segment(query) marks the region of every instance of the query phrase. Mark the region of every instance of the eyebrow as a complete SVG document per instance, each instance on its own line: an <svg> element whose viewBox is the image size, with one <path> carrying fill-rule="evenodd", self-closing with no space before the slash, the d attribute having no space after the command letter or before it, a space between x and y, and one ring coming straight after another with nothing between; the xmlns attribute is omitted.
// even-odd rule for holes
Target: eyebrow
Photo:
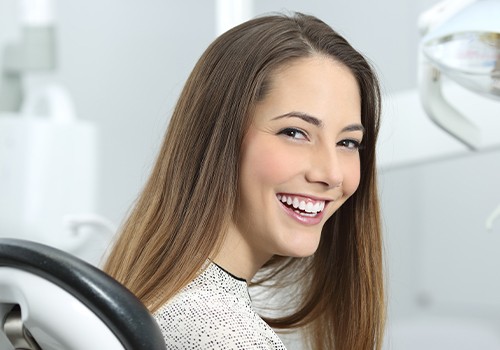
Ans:
<svg viewBox="0 0 500 350"><path fill-rule="evenodd" d="M323 127L323 122L317 118L302 112L291 112L284 114L273 118L272 120L278 120L284 118L298 118L303 120L306 122L318 127Z"/></svg>
<svg viewBox="0 0 500 350"><path fill-rule="evenodd" d="M360 124L352 124L343 128L342 131L343 132L361 131L364 135L365 133L365 128Z"/></svg>
<svg viewBox="0 0 500 350"><path fill-rule="evenodd" d="M323 126L323 122L321 120L306 113L300 112L289 112L282 115L273 118L272 120L278 120L284 118L298 118L304 120L304 121L320 128L324 127ZM361 131L364 135L365 129L362 124L352 124L343 128L342 131L343 132Z"/></svg>

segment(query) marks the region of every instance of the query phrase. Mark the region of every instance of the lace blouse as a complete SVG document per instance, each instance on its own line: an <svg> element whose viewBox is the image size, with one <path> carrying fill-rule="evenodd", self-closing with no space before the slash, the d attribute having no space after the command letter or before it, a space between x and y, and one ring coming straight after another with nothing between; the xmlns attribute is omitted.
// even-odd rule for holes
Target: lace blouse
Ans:
<svg viewBox="0 0 500 350"><path fill-rule="evenodd" d="M220 350L233 349L287 349L276 334L257 314L252 307L246 282L233 276L213 263L209 263L206 269L195 279L179 292L176 296L154 313L154 317L158 323L165 339L167 349L188 349L192 350L201 349L205 350L214 349Z"/></svg>

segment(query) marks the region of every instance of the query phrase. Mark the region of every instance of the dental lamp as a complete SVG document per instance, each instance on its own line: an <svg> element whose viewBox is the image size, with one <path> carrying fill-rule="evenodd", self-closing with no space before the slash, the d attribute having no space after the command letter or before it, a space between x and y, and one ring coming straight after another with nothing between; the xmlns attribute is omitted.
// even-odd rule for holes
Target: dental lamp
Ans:
<svg viewBox="0 0 500 350"><path fill-rule="evenodd" d="M421 15L419 19L419 28L422 36L420 44L419 89L420 99L425 111L433 122L472 150L476 150L481 142L481 134L479 129L472 121L457 110L444 98L442 90L442 77L445 76L469 90L500 102L500 0L449 0L440 3Z"/></svg>

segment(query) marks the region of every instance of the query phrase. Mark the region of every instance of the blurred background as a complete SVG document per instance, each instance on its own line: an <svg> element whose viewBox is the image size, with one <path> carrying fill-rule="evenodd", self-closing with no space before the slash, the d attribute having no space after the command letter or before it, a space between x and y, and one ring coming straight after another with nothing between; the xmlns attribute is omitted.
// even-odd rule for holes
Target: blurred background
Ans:
<svg viewBox="0 0 500 350"><path fill-rule="evenodd" d="M444 80L445 95L480 129L481 141L472 147L461 142L431 121L421 105L418 90L419 40L418 17L438 2L434 0L327 1L311 0L246 0L241 11L223 12L233 5L226 1L204 0L164 1L96 0L36 1L0 0L0 65L2 72L0 91L0 235L38 240L69 251L97 266L113 234L124 218L147 178L175 102L189 73L204 50L220 31L232 23L222 19L241 20L265 13L298 11L318 16L347 38L352 45L368 57L379 74L384 94L383 118L379 146L380 189L385 238L389 311L387 349L500 349L500 223L492 215L500 203L500 101L487 98ZM291 336L290 349L300 349L298 343Z"/></svg>

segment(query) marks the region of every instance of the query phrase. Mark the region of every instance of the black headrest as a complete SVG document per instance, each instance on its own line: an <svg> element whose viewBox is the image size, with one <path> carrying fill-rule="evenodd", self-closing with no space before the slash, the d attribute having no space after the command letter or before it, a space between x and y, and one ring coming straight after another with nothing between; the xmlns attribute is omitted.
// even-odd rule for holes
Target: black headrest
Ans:
<svg viewBox="0 0 500 350"><path fill-rule="evenodd" d="M52 247L29 241L7 238L0 238L0 266L9 266L29 272L52 282L71 294L90 309L98 317L105 323L127 350L148 350L165 349L165 343L160 330L157 324L148 310L130 291L114 279L97 268L72 255Z"/></svg>

